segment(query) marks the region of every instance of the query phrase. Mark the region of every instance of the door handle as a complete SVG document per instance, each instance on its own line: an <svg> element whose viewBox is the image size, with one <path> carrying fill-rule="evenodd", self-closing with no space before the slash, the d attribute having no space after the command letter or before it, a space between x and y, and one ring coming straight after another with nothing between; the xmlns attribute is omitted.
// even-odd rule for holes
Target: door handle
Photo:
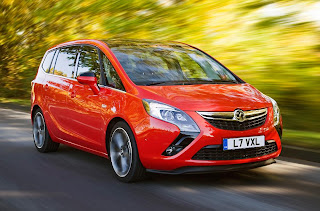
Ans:
<svg viewBox="0 0 320 211"><path fill-rule="evenodd" d="M73 90L70 94L71 99L72 98L75 98L76 96L75 92Z"/></svg>
<svg viewBox="0 0 320 211"><path fill-rule="evenodd" d="M49 86L48 85L47 83L44 87L44 90L47 91Z"/></svg>

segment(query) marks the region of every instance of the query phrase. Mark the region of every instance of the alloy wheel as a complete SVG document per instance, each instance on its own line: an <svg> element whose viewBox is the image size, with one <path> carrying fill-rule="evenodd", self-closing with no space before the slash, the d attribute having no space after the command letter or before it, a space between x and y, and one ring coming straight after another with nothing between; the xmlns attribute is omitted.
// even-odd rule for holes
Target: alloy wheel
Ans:
<svg viewBox="0 0 320 211"><path fill-rule="evenodd" d="M119 127L120 128L115 129L111 137L110 146L110 157L113 168L116 173L119 177L125 177L129 172L131 168L132 162L132 148L130 138L128 134L124 129Z"/></svg>
<svg viewBox="0 0 320 211"><path fill-rule="evenodd" d="M45 140L45 124L43 116L39 111L35 116L34 118L33 127L33 131L34 141L37 148L42 148L44 144Z"/></svg>

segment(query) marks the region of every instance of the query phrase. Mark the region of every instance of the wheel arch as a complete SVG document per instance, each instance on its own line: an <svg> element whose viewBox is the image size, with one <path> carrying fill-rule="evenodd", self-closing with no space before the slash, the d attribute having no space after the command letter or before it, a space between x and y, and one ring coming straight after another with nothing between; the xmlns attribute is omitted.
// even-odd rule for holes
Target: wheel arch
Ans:
<svg viewBox="0 0 320 211"><path fill-rule="evenodd" d="M109 142L110 140L109 141L111 131L114 125L118 122L122 121L126 123L129 127L132 130L130 126L127 121L120 117L114 117L108 124L106 131L105 139L107 154L108 152L108 156L110 155L109 146Z"/></svg>
<svg viewBox="0 0 320 211"><path fill-rule="evenodd" d="M31 120L33 124L33 118L35 114L35 112L38 108L39 109L42 111L42 110L39 105L35 104L35 106L34 104L31 110Z"/></svg>

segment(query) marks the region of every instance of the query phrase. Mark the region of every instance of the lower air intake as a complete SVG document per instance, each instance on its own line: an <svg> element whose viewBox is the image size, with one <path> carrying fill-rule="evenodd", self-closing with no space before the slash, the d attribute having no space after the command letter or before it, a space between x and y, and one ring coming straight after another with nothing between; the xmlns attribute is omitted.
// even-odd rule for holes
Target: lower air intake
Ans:
<svg viewBox="0 0 320 211"><path fill-rule="evenodd" d="M194 155L192 159L195 160L234 160L252 158L260 157L266 155L268 155L277 151L278 149L275 141L270 143L266 142L266 144L264 147L252 148L245 149L227 150L223 151L222 145L210 145L205 147L200 150Z"/></svg>

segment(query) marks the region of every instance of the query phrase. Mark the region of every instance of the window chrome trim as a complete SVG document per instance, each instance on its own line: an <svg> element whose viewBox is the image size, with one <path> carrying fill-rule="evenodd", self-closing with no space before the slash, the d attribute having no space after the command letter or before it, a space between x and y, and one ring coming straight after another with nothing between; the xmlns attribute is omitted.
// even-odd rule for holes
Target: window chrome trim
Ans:
<svg viewBox="0 0 320 211"><path fill-rule="evenodd" d="M72 78L58 75L55 75L50 73L44 72L44 73L48 75L62 78L71 80L76 81L78 80L76 78Z"/></svg>
<svg viewBox="0 0 320 211"><path fill-rule="evenodd" d="M122 93L128 93L126 91L122 90L112 87L111 87L107 85L97 85L100 87L105 88L109 88L113 90L118 91Z"/></svg>
<svg viewBox="0 0 320 211"><path fill-rule="evenodd" d="M264 108L260 109L246 111L243 111L239 109L229 112L203 112L197 111L197 113L203 117L205 119L216 120L229 121L233 121L244 122L244 121L256 119L264 116L267 115L268 111L268 109L267 108ZM239 120L236 116L236 112L240 111L239 110L244 113L244 118L241 120Z"/></svg>

